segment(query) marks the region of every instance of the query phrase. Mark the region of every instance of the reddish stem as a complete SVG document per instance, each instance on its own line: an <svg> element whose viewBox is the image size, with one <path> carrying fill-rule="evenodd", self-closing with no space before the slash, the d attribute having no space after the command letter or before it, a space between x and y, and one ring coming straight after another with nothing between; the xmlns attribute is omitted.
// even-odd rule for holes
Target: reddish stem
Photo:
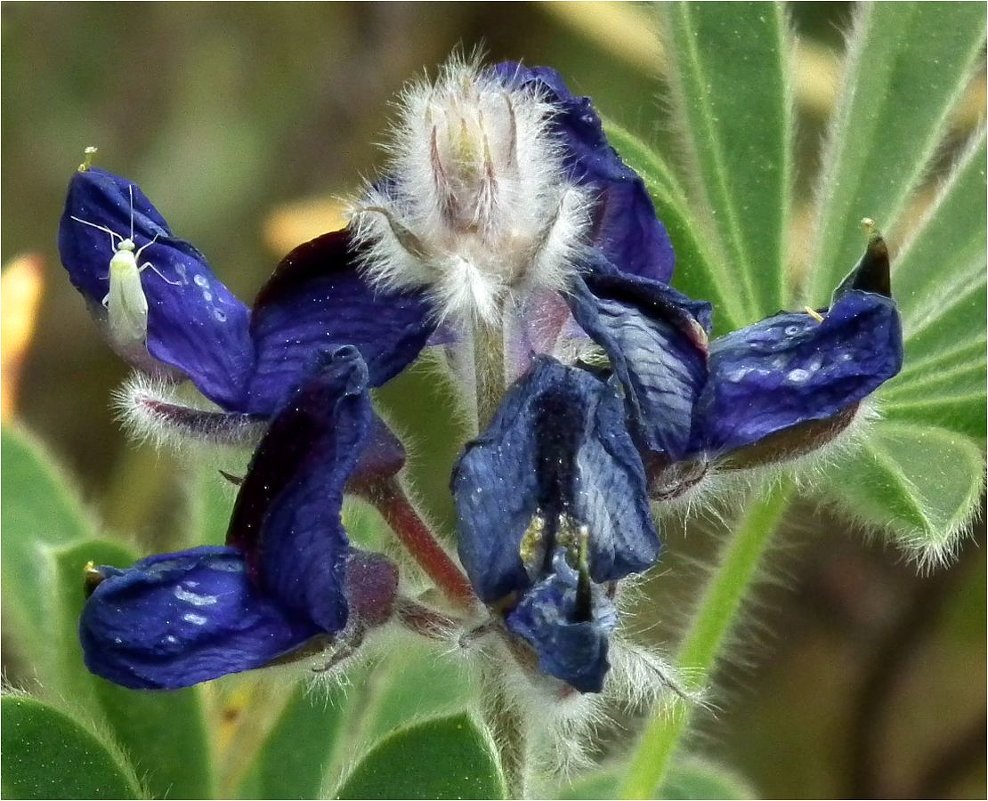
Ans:
<svg viewBox="0 0 988 801"><path fill-rule="evenodd" d="M429 527L414 508L396 478L392 477L375 482L364 488L361 494L377 508L398 538L423 570L452 602L461 608L471 608L477 601L471 586L461 570L434 537Z"/></svg>

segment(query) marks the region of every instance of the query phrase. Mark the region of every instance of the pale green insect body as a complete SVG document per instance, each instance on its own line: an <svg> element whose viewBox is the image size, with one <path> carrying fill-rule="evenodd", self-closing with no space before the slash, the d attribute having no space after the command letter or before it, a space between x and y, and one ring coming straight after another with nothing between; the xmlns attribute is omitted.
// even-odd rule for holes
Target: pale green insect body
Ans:
<svg viewBox="0 0 988 801"><path fill-rule="evenodd" d="M107 310L109 334L116 344L125 349L144 344L147 336L148 316L148 304L141 280L141 273L134 250L134 242L130 239L124 239L117 246L109 264L109 290L103 302Z"/></svg>
<svg viewBox="0 0 988 801"><path fill-rule="evenodd" d="M142 273L149 268L164 281L173 286L181 286L185 282L168 280L150 261L141 264L139 260L144 250L156 243L159 234L137 249L134 241L133 186L129 189L130 199L130 237L124 237L105 226L74 217L75 221L105 232L109 235L112 254L109 263L109 289L101 304L107 309L107 325L109 337L116 346L126 352L136 348L144 348L148 330L148 304L142 283Z"/></svg>

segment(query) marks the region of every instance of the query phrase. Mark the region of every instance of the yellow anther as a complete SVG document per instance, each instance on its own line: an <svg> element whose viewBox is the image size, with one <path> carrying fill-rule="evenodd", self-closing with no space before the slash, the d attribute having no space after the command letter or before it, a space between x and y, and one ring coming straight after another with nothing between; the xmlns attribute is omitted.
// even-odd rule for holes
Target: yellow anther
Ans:
<svg viewBox="0 0 988 801"><path fill-rule="evenodd" d="M95 566L94 562L90 560L85 565L83 569L83 574L84 592L87 598L91 595L98 585L104 581L105 577Z"/></svg>
<svg viewBox="0 0 988 801"><path fill-rule="evenodd" d="M77 169L80 172L85 172L91 167L94 155L98 152L98 148L94 146L89 146L84 149L84 159Z"/></svg>
<svg viewBox="0 0 988 801"><path fill-rule="evenodd" d="M536 513L531 520L522 537L519 548L519 555L526 569L535 569L544 558L545 550L544 540L546 521L540 513Z"/></svg>
<svg viewBox="0 0 988 801"><path fill-rule="evenodd" d="M825 318L815 310L808 306L804 306L804 311L812 318L818 323L822 323Z"/></svg>

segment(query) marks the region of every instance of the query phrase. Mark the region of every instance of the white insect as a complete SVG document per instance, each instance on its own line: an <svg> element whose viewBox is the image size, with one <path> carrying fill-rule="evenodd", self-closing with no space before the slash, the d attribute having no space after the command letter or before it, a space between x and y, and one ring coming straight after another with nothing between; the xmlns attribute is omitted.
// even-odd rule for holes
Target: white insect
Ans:
<svg viewBox="0 0 988 801"><path fill-rule="evenodd" d="M136 249L134 232L133 185L129 187L130 203L130 236L125 237L104 226L72 216L72 220L105 232L109 235L112 254L109 263L109 271L106 277L109 281L109 290L101 304L107 309L109 334L117 345L126 348L144 344L147 336L148 304L142 284L141 274L149 268L170 286L182 286L183 282L170 280L149 261L139 264L143 252L157 241L159 234L140 247Z"/></svg>

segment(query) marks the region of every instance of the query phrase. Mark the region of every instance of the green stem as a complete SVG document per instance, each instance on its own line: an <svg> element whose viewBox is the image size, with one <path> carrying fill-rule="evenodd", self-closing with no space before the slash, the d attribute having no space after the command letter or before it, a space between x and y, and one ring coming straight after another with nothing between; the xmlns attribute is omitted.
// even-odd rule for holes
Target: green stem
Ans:
<svg viewBox="0 0 988 801"><path fill-rule="evenodd" d="M481 673L482 695L482 714L485 722L489 729L498 753L507 799L522 799L526 797L526 744L524 722L520 715L507 697L501 674L491 666L485 666Z"/></svg>
<svg viewBox="0 0 988 801"><path fill-rule="evenodd" d="M676 664L689 691L701 691L706 684L720 653L757 576L759 564L785 512L792 494L793 484L787 479L771 488L766 495L751 505L722 550L719 563L710 577L677 653ZM689 701L677 698L658 710L643 734L632 758L619 797L626 799L653 799L665 777L672 758L693 717L696 707Z"/></svg>
<svg viewBox="0 0 988 801"><path fill-rule="evenodd" d="M473 335L476 395L478 422L478 432L484 431L494 416L504 395L506 378L504 356L503 329L500 324L492 325L478 322L474 324Z"/></svg>

